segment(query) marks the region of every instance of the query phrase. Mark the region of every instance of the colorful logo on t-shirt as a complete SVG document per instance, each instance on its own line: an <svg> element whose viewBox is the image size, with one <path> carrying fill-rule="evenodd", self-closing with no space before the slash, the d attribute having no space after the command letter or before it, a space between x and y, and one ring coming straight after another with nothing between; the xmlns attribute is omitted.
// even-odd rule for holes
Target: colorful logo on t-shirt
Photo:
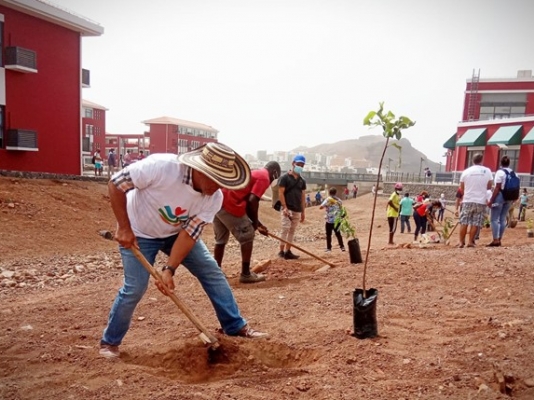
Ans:
<svg viewBox="0 0 534 400"><path fill-rule="evenodd" d="M180 225L188 219L187 210L185 210L180 207L175 207L174 214L170 206L166 206L158 209L161 219L166 223L170 225L176 226Z"/></svg>

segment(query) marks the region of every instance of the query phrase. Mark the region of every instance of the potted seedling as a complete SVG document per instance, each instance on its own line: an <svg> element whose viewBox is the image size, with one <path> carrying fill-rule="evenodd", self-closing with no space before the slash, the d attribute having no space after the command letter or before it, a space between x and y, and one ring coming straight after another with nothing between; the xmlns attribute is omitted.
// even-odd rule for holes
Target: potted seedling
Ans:
<svg viewBox="0 0 534 400"><path fill-rule="evenodd" d="M534 237L534 219L532 218L530 218L526 220L527 236L528 237Z"/></svg>
<svg viewBox="0 0 534 400"><path fill-rule="evenodd" d="M454 221L453 218L449 217L444 218L444 222L442 230L442 234L445 241L450 238L451 235L453 230L454 225Z"/></svg>
<svg viewBox="0 0 534 400"><path fill-rule="evenodd" d="M342 234L346 236L349 253L350 262L355 264L362 263L362 259L361 252L358 239L356 236L356 230L354 226L350 221L348 213L345 207L341 205L341 207L335 218L334 224L335 228L339 230Z"/></svg>
<svg viewBox="0 0 534 400"><path fill-rule="evenodd" d="M377 190L375 190L374 194L370 228L363 271L362 288L356 288L353 295L354 336L361 339L374 337L378 335L376 316L376 308L378 292L375 288L366 289L366 275L373 229L377 198ZM416 124L405 116L396 117L391 111L384 111L384 102L380 102L378 111L370 111L363 121L363 125L371 127L380 127L385 140L384 147L379 162L378 172L375 187L378 188L380 184L381 170L385 154L391 139L401 140L402 136L402 131Z"/></svg>

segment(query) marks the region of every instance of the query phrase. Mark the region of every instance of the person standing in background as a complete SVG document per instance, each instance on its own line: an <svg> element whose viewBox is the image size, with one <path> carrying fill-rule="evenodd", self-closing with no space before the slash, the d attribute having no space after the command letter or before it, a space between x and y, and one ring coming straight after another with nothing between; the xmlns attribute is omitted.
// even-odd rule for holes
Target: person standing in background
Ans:
<svg viewBox="0 0 534 400"><path fill-rule="evenodd" d="M304 222L305 218L305 209L306 181L301 177L305 163L305 157L302 155L296 155L293 160L291 169L279 179L279 199L281 203L281 239L285 240L280 242L280 249L278 256L288 260L300 258L291 252L291 245L285 242L292 242L296 229L300 222Z"/></svg>
<svg viewBox="0 0 534 400"><path fill-rule="evenodd" d="M414 200L410 197L407 191L404 196L400 202L400 208L401 230L401 234L404 233L405 225L408 233L411 233L410 218L413 214L413 210Z"/></svg>
<svg viewBox="0 0 534 400"><path fill-rule="evenodd" d="M340 211L342 205L342 201L336 195L338 190L334 187L329 190L329 196L324 200L320 206L320 209L326 209L325 221L326 243L327 245L326 252L330 253L332 249L332 233L334 232L338 241L341 251L345 252L345 249L342 236L340 232L339 227L335 228L335 221L336 217Z"/></svg>
<svg viewBox="0 0 534 400"><path fill-rule="evenodd" d="M102 176L103 166L103 159L100 152L100 149L97 149L94 155L94 157L95 163L94 161L95 169L95 176Z"/></svg>
<svg viewBox="0 0 534 400"><path fill-rule="evenodd" d="M439 210L438 211L437 221L438 221L442 222L444 218L444 212L446 208L447 201L445 200L445 196L443 192L440 196L439 203L440 201L441 206Z"/></svg>
<svg viewBox="0 0 534 400"><path fill-rule="evenodd" d="M127 150L127 151L123 158L123 167L125 167L129 166L132 162L131 153L130 155L130 150Z"/></svg>
<svg viewBox="0 0 534 400"><path fill-rule="evenodd" d="M523 214L523 210L524 210L526 214L526 209L528 205L528 195L527 190L528 189L524 188L522 193L520 197L520 202L519 211L518 220L523 221L525 220L525 217L521 214Z"/></svg>
<svg viewBox="0 0 534 400"><path fill-rule="evenodd" d="M400 201L400 193L402 192L403 186L401 182L397 182L394 187L394 192L390 195L387 206L387 217L389 228L389 238L388 245L393 245L394 244L393 240L394 234L396 230L398 217L399 217Z"/></svg>
<svg viewBox="0 0 534 400"><path fill-rule="evenodd" d="M486 167L482 165L483 156L481 153L477 153L472 157L473 165L462 172L460 179L460 189L463 196L461 204L459 242L457 247L462 248L466 246L465 239L469 229L469 241L466 247L475 247L475 239L477 228L483 226L487 203L487 190L492 189L493 179L491 171Z"/></svg>
<svg viewBox="0 0 534 400"><path fill-rule="evenodd" d="M108 165L108 169L107 174L109 179L113 173L114 174L116 170L115 171L116 163L116 155L114 151L114 149L110 149L108 155L108 159L107 161Z"/></svg>

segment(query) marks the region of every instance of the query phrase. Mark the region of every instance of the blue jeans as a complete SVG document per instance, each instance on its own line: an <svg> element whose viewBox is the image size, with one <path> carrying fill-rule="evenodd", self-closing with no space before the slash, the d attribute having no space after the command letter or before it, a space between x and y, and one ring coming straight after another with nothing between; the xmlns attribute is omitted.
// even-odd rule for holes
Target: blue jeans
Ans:
<svg viewBox="0 0 534 400"><path fill-rule="evenodd" d="M413 216L416 225L416 229L414 233L416 240L419 233L424 234L426 233L427 223L427 219L426 215L424 216L420 216L418 212L414 212Z"/></svg>
<svg viewBox="0 0 534 400"><path fill-rule="evenodd" d="M496 198L491 208L491 223L492 235L494 240L501 240L506 227L506 219L511 206L513 202L511 201L504 201L502 194L503 193L499 193Z"/></svg>
<svg viewBox="0 0 534 400"><path fill-rule="evenodd" d="M401 224L401 233L404 233L405 228L405 224L406 225L408 233L412 232L411 231L410 219L410 215L402 215L400 216Z"/></svg>
<svg viewBox="0 0 534 400"><path fill-rule="evenodd" d="M248 323L242 317L230 287L226 278L202 240L198 240L190 252L185 258L182 263L200 282L211 302L224 332L229 335L234 335ZM119 247L122 259L124 271L124 281L115 299L110 312L107 326L104 330L101 344L120 345L129 328L132 316L137 305L147 290L150 274L137 259L130 250ZM157 253L161 251L168 255L178 235L163 239L153 239L137 238L140 250L150 264L154 263Z"/></svg>

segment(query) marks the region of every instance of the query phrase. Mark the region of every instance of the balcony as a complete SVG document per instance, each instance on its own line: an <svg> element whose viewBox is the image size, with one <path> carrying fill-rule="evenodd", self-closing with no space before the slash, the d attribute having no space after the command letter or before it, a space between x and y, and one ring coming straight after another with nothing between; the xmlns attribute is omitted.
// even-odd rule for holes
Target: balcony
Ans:
<svg viewBox="0 0 534 400"><path fill-rule="evenodd" d="M90 70L84 69L82 69L82 88L90 88Z"/></svg>
<svg viewBox="0 0 534 400"><path fill-rule="evenodd" d="M5 47L5 54L6 58L5 63L5 69L16 71L24 73L37 73L37 56L35 51L27 49L20 47Z"/></svg>
<svg viewBox="0 0 534 400"><path fill-rule="evenodd" d="M7 131L6 150L31 151L38 151L37 132L32 130L20 129L10 129Z"/></svg>

